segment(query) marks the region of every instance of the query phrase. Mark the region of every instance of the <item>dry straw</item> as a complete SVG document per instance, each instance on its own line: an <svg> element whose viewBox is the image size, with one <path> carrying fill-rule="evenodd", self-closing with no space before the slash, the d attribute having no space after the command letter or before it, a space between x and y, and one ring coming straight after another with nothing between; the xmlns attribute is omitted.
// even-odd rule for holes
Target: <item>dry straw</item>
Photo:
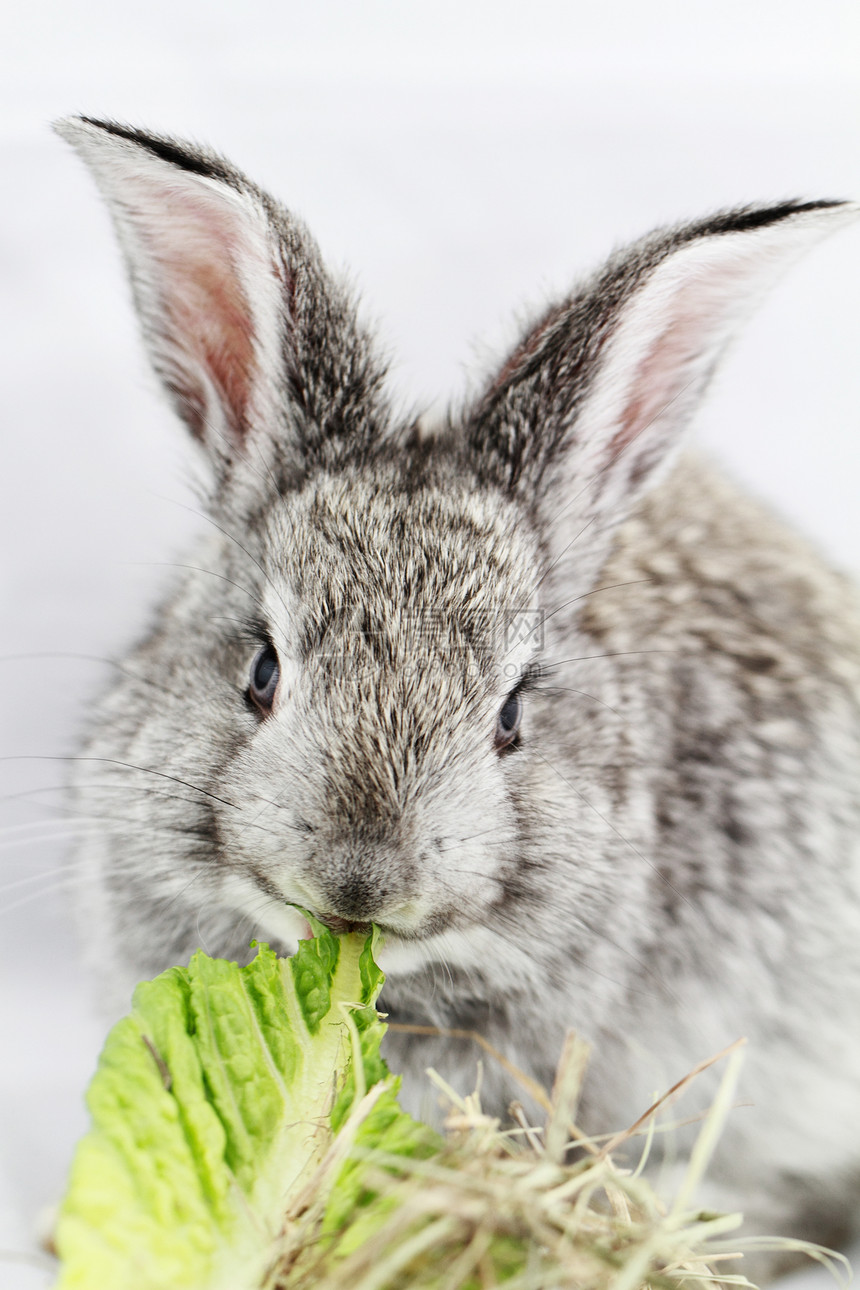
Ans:
<svg viewBox="0 0 860 1290"><path fill-rule="evenodd" d="M587 1047L572 1034L566 1043L551 1096L528 1081L526 1090L543 1106L547 1119L539 1129L528 1124L521 1107L513 1107L517 1128L505 1130L481 1110L479 1094L462 1099L433 1072L429 1074L450 1104L444 1151L428 1159L405 1159L366 1151L367 1187L376 1194L368 1233L356 1248L354 1231L320 1239L320 1224L329 1187L346 1156L356 1154L355 1135L383 1087L373 1088L359 1101L284 1226L282 1249L265 1290L496 1290L643 1290L716 1290L720 1286L750 1286L739 1266L743 1249L754 1245L733 1237L743 1216L705 1214L695 1208L695 1197L732 1104L743 1054L741 1041L693 1070L626 1131L603 1140L585 1136L573 1122L587 1059ZM717 1096L699 1131L683 1181L671 1203L662 1203L643 1172L653 1139L657 1113L706 1068L723 1059L727 1063ZM623 1169L614 1158L621 1145L637 1145L638 1165ZM807 1253L827 1264L840 1281L837 1257L816 1247L803 1246ZM779 1241L779 1249L799 1248L799 1243Z"/></svg>

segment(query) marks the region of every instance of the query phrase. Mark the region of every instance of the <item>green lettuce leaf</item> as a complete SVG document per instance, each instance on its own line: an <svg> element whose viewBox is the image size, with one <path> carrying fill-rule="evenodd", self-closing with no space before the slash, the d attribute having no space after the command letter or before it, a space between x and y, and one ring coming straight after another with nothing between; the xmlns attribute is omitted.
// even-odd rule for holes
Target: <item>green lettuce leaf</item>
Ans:
<svg viewBox="0 0 860 1290"><path fill-rule="evenodd" d="M379 1049L385 1028L373 1006L384 979L372 956L377 934L350 933L339 937L310 919L314 933L290 959L280 959L264 945L246 968L197 952L186 969L175 968L136 988L132 1013L110 1031L87 1097L93 1127L78 1146L55 1237L62 1268L56 1290L259 1290L286 1283L284 1270L297 1255L292 1246L312 1229L324 1241L342 1234L356 1208L365 1212L372 1193L363 1183L361 1161L348 1157L353 1142L402 1155L426 1155L440 1149L436 1135L402 1111Z"/></svg>

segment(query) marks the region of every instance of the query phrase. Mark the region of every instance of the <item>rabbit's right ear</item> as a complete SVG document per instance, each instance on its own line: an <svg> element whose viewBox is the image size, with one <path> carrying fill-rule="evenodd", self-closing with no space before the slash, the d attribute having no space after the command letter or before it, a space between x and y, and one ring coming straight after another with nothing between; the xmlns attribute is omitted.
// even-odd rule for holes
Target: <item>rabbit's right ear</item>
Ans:
<svg viewBox="0 0 860 1290"><path fill-rule="evenodd" d="M222 158L204 149L117 125L81 117L59 121L55 127L87 162L109 206L123 248L150 357L179 414L210 453L222 483L250 448L288 476L301 471L309 460L324 461L363 450L386 430L389 415L381 390L384 373L344 291L327 275L316 246L302 225Z"/></svg>
<svg viewBox="0 0 860 1290"><path fill-rule="evenodd" d="M482 476L526 503L535 515L554 564L568 551L585 581L596 573L614 530L672 461L687 424L729 340L781 272L811 245L846 222L856 220L860 207L851 203L824 201L737 209L651 235L615 256L601 273L543 317L514 351L472 410L465 427L466 450Z"/></svg>

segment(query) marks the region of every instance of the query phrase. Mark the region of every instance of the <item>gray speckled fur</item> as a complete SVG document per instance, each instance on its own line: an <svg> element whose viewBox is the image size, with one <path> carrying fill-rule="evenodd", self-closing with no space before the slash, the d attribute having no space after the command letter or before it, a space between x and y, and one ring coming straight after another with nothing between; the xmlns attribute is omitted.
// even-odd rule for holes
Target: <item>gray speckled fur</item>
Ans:
<svg viewBox="0 0 860 1290"><path fill-rule="evenodd" d="M431 432L397 422L384 402L383 372L343 290L330 281L308 236L285 212L213 153L106 124L70 121L61 128L93 168L117 220L153 360L181 413L214 460L213 524L97 714L75 786L83 805L104 821L80 849L80 914L88 951L124 1001L133 982L186 958L195 947L242 959L253 934L291 945L289 900L344 919L375 919L390 929L384 1002L397 1020L476 1028L525 1070L548 1084L565 1031L574 1026L595 1046L581 1119L595 1131L622 1127L693 1064L743 1034L751 1040L741 1097L715 1164L709 1202L748 1211L750 1227L830 1239L849 1227L860 1189L860 610L855 590L800 539L702 459L675 453L683 428L735 323L760 294L759 265L779 257L784 229L823 234L846 213L836 202L742 209L645 238L540 320L473 405ZM248 219L256 274L270 254L278 316L247 308L255 347L232 366L215 351L216 398L170 316L196 296L174 297L136 241L134 176L147 200L166 174L216 205L230 189L242 210L224 203L225 237L241 261L234 221ZM412 1098L428 1063L466 1090L474 1084L475 1050L463 1041L394 1035L388 1045ZM281 699L264 721L243 700L251 658L266 635L281 658ZM534 667L517 750L500 756L492 742L496 716L515 680ZM546 639L512 644L503 620L511 609L541 610ZM515 1089L488 1063L484 1098L500 1110ZM247 303L248 272L228 300Z"/></svg>

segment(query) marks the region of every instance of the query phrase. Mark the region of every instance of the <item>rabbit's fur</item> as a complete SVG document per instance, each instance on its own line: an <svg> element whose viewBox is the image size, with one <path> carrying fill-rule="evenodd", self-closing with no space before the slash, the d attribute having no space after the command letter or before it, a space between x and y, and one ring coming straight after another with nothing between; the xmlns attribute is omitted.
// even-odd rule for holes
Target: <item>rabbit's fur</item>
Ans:
<svg viewBox="0 0 860 1290"><path fill-rule="evenodd" d="M185 959L195 947L244 960L254 934L289 949L303 928L295 903L336 923L376 920L387 931L385 1004L395 1021L477 1029L523 1070L549 1085L565 1031L573 1026L594 1045L580 1121L593 1132L624 1127L673 1079L742 1034L751 1040L741 1094L712 1173L711 1202L748 1211L751 1228L833 1239L848 1224L860 1191L860 611L855 590L796 536L702 459L676 454L687 422L728 339L768 285L801 250L857 212L843 202L795 203L731 211L644 238L539 319L471 406L434 428L399 421L386 399L383 367L346 291L328 275L305 228L222 159L202 149L81 118L58 126L90 165L115 217L151 356L179 413L212 459L211 526L97 715L76 790L102 822L79 852L86 946L124 1001L134 981ZM412 1100L428 1063L466 1091L475 1081L475 1048L462 1040L396 1034L387 1043ZM271 712L248 701L249 668L268 641L280 676ZM517 1089L491 1061L484 1071L484 1103L500 1113Z"/></svg>

